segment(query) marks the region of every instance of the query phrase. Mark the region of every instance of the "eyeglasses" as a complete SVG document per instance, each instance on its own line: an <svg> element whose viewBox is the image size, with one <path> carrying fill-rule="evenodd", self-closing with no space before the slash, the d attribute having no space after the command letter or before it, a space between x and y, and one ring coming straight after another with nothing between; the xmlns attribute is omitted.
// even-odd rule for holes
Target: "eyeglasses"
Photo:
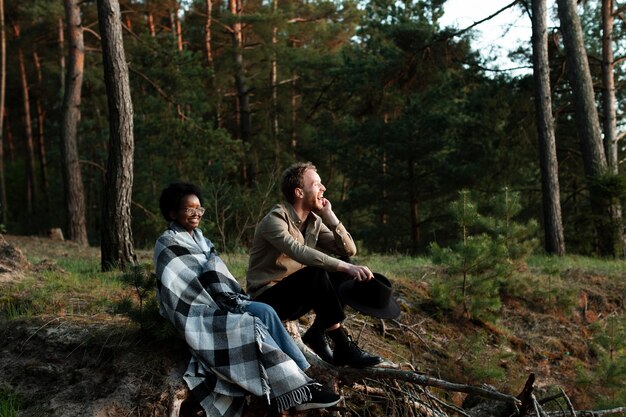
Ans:
<svg viewBox="0 0 626 417"><path fill-rule="evenodd" d="M201 217L205 212L206 211L205 208L201 207L197 207L199 208L184 208L180 210L184 213L184 214L188 216L197 215Z"/></svg>

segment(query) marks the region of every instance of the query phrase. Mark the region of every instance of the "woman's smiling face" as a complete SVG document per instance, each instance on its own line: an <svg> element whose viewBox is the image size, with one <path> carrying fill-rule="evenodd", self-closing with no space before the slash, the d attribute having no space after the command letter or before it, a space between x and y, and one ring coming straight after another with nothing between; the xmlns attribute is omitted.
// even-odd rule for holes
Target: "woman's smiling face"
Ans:
<svg viewBox="0 0 626 417"><path fill-rule="evenodd" d="M194 194L189 194L182 198L179 209L170 213L171 216L174 221L190 233L199 225L204 209L201 207L199 198Z"/></svg>

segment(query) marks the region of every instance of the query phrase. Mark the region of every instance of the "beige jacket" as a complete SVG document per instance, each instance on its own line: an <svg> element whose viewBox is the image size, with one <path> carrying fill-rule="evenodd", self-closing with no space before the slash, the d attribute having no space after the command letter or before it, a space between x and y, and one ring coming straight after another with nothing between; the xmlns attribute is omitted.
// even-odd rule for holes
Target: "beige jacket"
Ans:
<svg viewBox="0 0 626 417"><path fill-rule="evenodd" d="M352 238L341 222L331 230L323 222L321 218L311 212L303 235L299 228L302 222L298 217L292 205L286 203L277 205L258 223L251 248L247 276L247 292L254 298L270 287L284 278L307 266L314 266L330 271L337 271L340 260L323 252L339 256L354 256L356 252L356 247Z"/></svg>

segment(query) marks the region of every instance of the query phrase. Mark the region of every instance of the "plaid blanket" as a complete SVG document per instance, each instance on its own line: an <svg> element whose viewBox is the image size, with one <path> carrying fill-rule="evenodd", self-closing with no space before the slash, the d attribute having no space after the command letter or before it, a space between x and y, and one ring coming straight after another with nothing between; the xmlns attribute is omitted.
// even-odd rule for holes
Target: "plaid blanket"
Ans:
<svg viewBox="0 0 626 417"><path fill-rule="evenodd" d="M200 230L195 229L192 235L175 224L170 224L169 228L157 240L154 251L154 258L157 280L157 294L161 314L173 324L190 349L192 356L184 376L185 381L204 409L207 416L240 416L248 393L275 400L279 410L287 409L304 400L308 392L306 385L310 380L288 356L275 346L275 342L267 343L270 336L259 319L241 311L249 299L217 254L211 242L204 238Z"/></svg>

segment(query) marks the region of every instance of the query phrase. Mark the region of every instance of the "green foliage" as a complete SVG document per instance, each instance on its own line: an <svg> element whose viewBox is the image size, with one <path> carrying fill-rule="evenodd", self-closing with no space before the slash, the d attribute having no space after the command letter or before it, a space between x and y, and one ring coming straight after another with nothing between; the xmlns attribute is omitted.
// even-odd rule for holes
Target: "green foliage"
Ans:
<svg viewBox="0 0 626 417"><path fill-rule="evenodd" d="M18 417L21 406L21 400L17 395L5 391L0 389L0 417Z"/></svg>
<svg viewBox="0 0 626 417"><path fill-rule="evenodd" d="M578 298L578 291L566 277L562 277L558 274L545 274L537 273L519 272L512 275L501 283L500 295L514 298L521 301L529 308L535 311L548 312L555 310L570 311L577 306Z"/></svg>
<svg viewBox="0 0 626 417"><path fill-rule="evenodd" d="M116 304L116 311L127 316L140 325L141 331L155 340L161 341L173 337L175 334L174 328L160 316L158 303L156 297L156 280L148 265L137 265L122 275L121 279L125 284L133 289L134 297L126 297Z"/></svg>
<svg viewBox="0 0 626 417"><path fill-rule="evenodd" d="M532 222L522 226L513 220L520 210L517 193L512 193L506 188L491 201L493 216L485 216L480 213L477 206L473 201L468 191L460 192L459 199L451 204L451 211L459 230L459 241L451 247L442 248L436 243L431 244L433 263L445 265L446 278L433 286L433 297L442 307L454 310L461 307L463 316L484 319L496 319L500 306L500 291L506 281L519 266L524 263L537 243L532 237L537 226Z"/></svg>
<svg viewBox="0 0 626 417"><path fill-rule="evenodd" d="M626 362L626 318L618 316L617 314L612 314L604 320L598 322L592 327L595 335L594 340L604 351L609 361L613 361L620 357L622 357ZM626 380L626 373L624 378L621 379Z"/></svg>
<svg viewBox="0 0 626 417"><path fill-rule="evenodd" d="M484 331L480 330L468 336L458 352L453 352L454 357L458 358L458 365L462 370L464 376L469 381L479 381L483 383L492 384L505 378L505 371L500 365L501 361L510 359L515 355L498 349L492 349L496 343L491 340L491 336Z"/></svg>
<svg viewBox="0 0 626 417"><path fill-rule="evenodd" d="M110 295L121 291L118 273L100 273L98 266L98 261L94 256L87 259L77 256L66 256L60 256L58 265L48 259L40 260L36 258L30 260L41 270L37 276L28 276L11 284L6 293L11 295L0 298L0 316L9 319L32 317L44 313L49 314L72 315L106 313L110 312L114 303Z"/></svg>
<svg viewBox="0 0 626 417"><path fill-rule="evenodd" d="M4 296L0 301L0 318L11 320L33 316L36 312L33 306L31 301L27 299L21 299L18 297L14 297Z"/></svg>
<svg viewBox="0 0 626 417"><path fill-rule="evenodd" d="M312 160L319 168L330 198L362 249L379 253L425 254L431 241L447 247L458 239L453 231L454 219L443 210L462 188L492 193L507 184L520 192L518 221L540 217L542 209L534 117L532 76L512 77L503 72L495 76L483 70L487 63L472 46L472 35L452 36L453 28L440 28L444 0L398 2L379 0L368 2L287 0L274 8L271 2L248 3L240 16L233 16L223 5L212 10L211 60L206 51L206 1L184 1L179 11L183 44L179 50L172 28L170 2L121 2L126 25L124 40L133 100L135 149L132 206L132 229L136 247L150 247L164 226L157 207L158 194L170 181L198 182L211 199L212 210L205 218L205 229L222 250L245 251L260 213L280 198L275 182L283 168L296 160ZM6 228L13 233L45 234L50 227L65 227L66 213L59 141L63 76L59 56L57 23L63 15L62 3L39 0L6 1L7 21L18 24L21 36L8 36L7 101L6 131L5 172L8 199ZM95 1L80 4L85 31L85 68L79 131L79 154L85 191L86 218L90 242L97 245L102 227L100 214L108 149L107 105L98 35ZM593 253L593 219L573 121L569 112L556 113L565 236L569 253ZM42 136L46 159L37 159L35 177L27 180L24 156L25 132L17 48L24 50L32 109L41 104L45 113ZM252 114L251 134L244 144L238 93L233 74L241 63ZM599 5L586 2L583 21L590 50L599 52ZM610 197L623 200L623 177L597 180ZM243 23L245 46L235 52L229 24L237 20ZM555 85L554 108L566 108L571 104L568 85ZM615 25L616 48L624 43L624 25ZM551 68L561 68L562 54L554 49ZM36 182L35 196L25 195L27 181ZM41 64L41 81L33 60L36 52ZM520 232L511 229L502 231L505 240ZM600 66L592 62L592 75L598 78ZM151 32L146 16L154 17L155 31ZM617 80L624 78L624 68L616 66ZM529 63L522 47L520 65ZM626 92L616 89L618 103ZM26 212L31 198L34 212ZM44 168L49 188L44 189ZM275 71L276 85L268 76Z"/></svg>
<svg viewBox="0 0 626 417"><path fill-rule="evenodd" d="M623 402L626 397L626 318L615 313L610 315L604 320L595 323L592 327L594 338L593 340L596 345L595 353L598 355L598 364L593 369L593 379L612 391L612 396L601 400L602 407L612 407L623 406Z"/></svg>

